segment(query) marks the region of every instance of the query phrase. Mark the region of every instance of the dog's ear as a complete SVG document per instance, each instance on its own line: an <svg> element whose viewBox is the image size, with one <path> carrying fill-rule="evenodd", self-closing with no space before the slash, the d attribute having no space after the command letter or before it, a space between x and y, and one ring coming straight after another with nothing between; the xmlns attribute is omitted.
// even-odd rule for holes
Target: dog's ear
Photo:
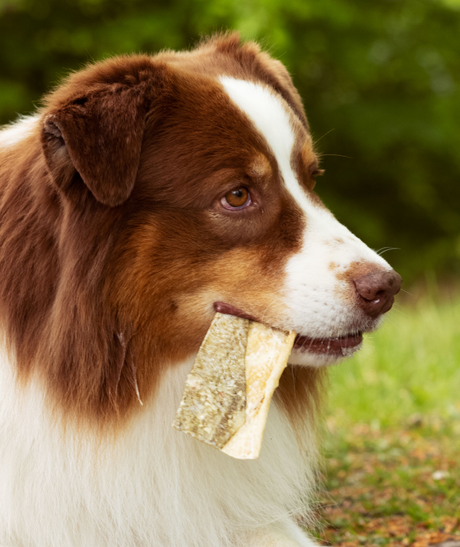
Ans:
<svg viewBox="0 0 460 547"><path fill-rule="evenodd" d="M122 204L129 196L133 188L137 174L140 159L145 119L148 108L148 98L142 86L129 87L117 84L113 84L104 88L87 92L49 114L44 118L42 134L42 144L48 167L55 182L64 192L71 192L82 180L94 196L100 203L113 207Z"/></svg>

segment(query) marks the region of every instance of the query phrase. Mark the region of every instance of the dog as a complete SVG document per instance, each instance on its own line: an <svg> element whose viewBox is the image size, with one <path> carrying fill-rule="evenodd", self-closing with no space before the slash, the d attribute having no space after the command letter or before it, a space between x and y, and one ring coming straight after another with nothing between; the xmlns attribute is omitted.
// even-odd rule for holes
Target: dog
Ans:
<svg viewBox="0 0 460 547"><path fill-rule="evenodd" d="M8 547L310 547L316 544L297 523L299 514L308 523L317 472L316 428L326 367L359 350L363 333L375 329L400 288L401 279L384 260L339 223L314 193L315 178L322 173L300 97L285 67L251 42L243 43L235 33L210 36L191 51L115 57L72 74L46 98L38 112L0 131L0 545ZM237 461L171 427L191 365L216 311L255 319L274 327L297 332L296 341L270 410L261 456L257 461Z"/></svg>

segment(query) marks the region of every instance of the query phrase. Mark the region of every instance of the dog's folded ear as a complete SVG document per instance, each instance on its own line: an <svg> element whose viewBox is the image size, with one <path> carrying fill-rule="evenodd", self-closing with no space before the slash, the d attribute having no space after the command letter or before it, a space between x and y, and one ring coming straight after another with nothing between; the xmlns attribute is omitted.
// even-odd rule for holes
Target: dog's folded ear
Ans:
<svg viewBox="0 0 460 547"><path fill-rule="evenodd" d="M122 204L129 196L133 188L137 174L140 159L145 120L148 108L148 98L143 86L128 87L117 83L82 94L44 117L42 135L42 143L47 164L55 183L66 193L75 191L75 184L80 184L82 180L99 203L113 207Z"/></svg>

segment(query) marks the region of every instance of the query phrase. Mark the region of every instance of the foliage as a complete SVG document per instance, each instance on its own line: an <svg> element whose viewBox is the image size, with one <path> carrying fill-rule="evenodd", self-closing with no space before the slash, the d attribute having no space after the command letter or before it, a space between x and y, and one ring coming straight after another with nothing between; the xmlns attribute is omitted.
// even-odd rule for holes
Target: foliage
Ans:
<svg viewBox="0 0 460 547"><path fill-rule="evenodd" d="M288 0L194 0L148 0L0 0L0 121L5 122L31 110L42 94L69 69L76 69L86 62L119 53L189 47L202 35L224 29L238 29L245 38L256 38L288 66L303 97L327 173L317 190L339 218L374 248L390 246L401 249L388 257L409 282L428 268L453 275L460 273L460 186L457 182L460 166L460 133L457 127L460 116L459 73L458 69L460 8L459 0L354 0Z"/></svg>

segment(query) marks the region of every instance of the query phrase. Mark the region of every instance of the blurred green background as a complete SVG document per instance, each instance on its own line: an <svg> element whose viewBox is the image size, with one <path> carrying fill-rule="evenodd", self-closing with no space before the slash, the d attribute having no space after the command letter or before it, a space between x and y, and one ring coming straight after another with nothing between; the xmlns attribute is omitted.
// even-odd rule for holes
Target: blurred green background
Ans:
<svg viewBox="0 0 460 547"><path fill-rule="evenodd" d="M238 29L244 38L260 40L265 49L286 64L303 99L326 173L317 186L319 194L340 220L376 250L395 248L384 255L404 277L406 286L426 277L427 272L441 280L456 279L460 273L460 61L460 0L260 0L0 0L0 124L14 120L18 114L33 111L41 96L71 69L78 69L87 62L124 52L155 52L163 48L190 48L204 35L220 30Z"/></svg>

